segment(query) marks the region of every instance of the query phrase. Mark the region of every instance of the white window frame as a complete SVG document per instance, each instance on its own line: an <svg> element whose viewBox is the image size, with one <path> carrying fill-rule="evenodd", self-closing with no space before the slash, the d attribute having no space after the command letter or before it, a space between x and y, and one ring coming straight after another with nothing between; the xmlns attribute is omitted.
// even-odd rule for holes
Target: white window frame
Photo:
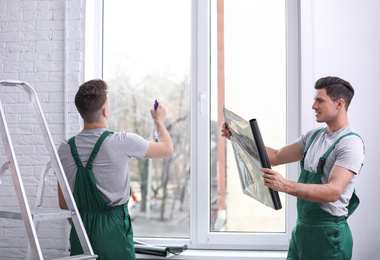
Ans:
<svg viewBox="0 0 380 260"><path fill-rule="evenodd" d="M191 167L191 188L190 199L191 207L190 214L190 239L146 238L138 239L149 243L162 244L166 243L173 244L187 244L189 248L198 249L282 250L287 250L291 233L296 221L296 198L286 195L286 231L282 233L244 233L222 232L210 232L210 143L210 28L210 3L206 0L192 0L192 25L191 32L192 36L191 59ZM299 16L300 4L299 0L286 0L287 74L287 143L296 141L300 133L300 85ZM90 48L86 43L86 61L85 68L87 80L91 78L102 78L102 18L102 14L103 0L95 0L90 4L86 3L86 12L95 14L94 16L86 14L86 21L94 25L91 30L86 30L86 42L91 44ZM287 165L287 178L294 181L298 180L299 167L297 163Z"/></svg>

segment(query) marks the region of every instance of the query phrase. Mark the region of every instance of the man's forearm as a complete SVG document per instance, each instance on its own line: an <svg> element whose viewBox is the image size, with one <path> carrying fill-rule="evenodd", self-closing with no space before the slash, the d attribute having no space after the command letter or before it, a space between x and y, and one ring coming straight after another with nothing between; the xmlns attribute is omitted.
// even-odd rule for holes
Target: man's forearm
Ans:
<svg viewBox="0 0 380 260"><path fill-rule="evenodd" d="M329 182L326 184L308 184L290 181L285 179L281 174L276 171L272 169L265 168L261 169L264 173L263 177L265 185L274 190L292 195L305 200L316 202L333 202L337 201L345 189L352 178L354 173L342 167L335 166L331 172Z"/></svg>
<svg viewBox="0 0 380 260"><path fill-rule="evenodd" d="M277 164L275 158L277 157L275 157L278 151L279 150L274 149L270 147L266 146L266 150L271 166L275 166L279 165Z"/></svg>
<svg viewBox="0 0 380 260"><path fill-rule="evenodd" d="M165 144L165 153L164 151L165 156L171 156L173 152L173 147L170 135L163 123L159 121L155 121L156 127L157 129L158 141Z"/></svg>
<svg viewBox="0 0 380 260"><path fill-rule="evenodd" d="M322 202L334 202L338 200L341 194L340 190L336 189L330 184L307 184L289 181L287 183L284 187L282 191L286 193L305 200L321 203Z"/></svg>
<svg viewBox="0 0 380 260"><path fill-rule="evenodd" d="M269 160L272 166L275 166L298 161L302 158L302 150L296 142L295 142L280 148L282 149L276 149L266 146L266 150L268 155Z"/></svg>

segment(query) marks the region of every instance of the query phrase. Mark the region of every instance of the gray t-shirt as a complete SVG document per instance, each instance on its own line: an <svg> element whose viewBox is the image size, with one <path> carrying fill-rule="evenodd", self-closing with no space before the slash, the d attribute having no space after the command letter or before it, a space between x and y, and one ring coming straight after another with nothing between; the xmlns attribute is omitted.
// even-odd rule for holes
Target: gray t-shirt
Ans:
<svg viewBox="0 0 380 260"><path fill-rule="evenodd" d="M355 135L351 135L343 138L338 143L327 158L323 170L321 183L324 184L328 183L331 171L334 165L336 165L347 169L356 174L354 176L340 197L336 202L329 202L319 203L322 209L334 216L347 216L348 212L347 207L355 187L354 183L356 178L356 175L360 173L364 159L364 144L361 138ZM308 150L304 163L305 170L316 173L319 159L333 144L339 137L350 132L356 132L348 125L335 132L331 133L327 133L327 128L323 129L317 136ZM303 151L305 150L313 135L318 129L314 129L302 135L297 141L297 143Z"/></svg>
<svg viewBox="0 0 380 260"><path fill-rule="evenodd" d="M108 204L114 206L123 204L127 202L130 196L130 158L133 157L139 160L144 158L149 147L149 142L137 134L121 132L116 132L110 134L103 142L97 155L93 161L93 171L95 180L98 188L103 197ZM98 128L96 129L86 129L81 131L75 138L75 142L79 156L83 166L85 167L92 151L97 141L103 132L107 130L106 128ZM77 169L74 159L71 153L70 146L66 140L59 146L58 153L60 158L71 189L73 192Z"/></svg>

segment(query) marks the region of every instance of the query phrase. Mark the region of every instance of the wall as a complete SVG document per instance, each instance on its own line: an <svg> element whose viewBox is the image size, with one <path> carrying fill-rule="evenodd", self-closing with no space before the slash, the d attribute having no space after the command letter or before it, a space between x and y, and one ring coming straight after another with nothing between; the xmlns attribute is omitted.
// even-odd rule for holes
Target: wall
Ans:
<svg viewBox="0 0 380 260"><path fill-rule="evenodd" d="M0 80L15 79L25 81L32 85L37 92L54 140L57 145L67 137L77 133L79 129L79 118L72 101L77 88L82 81L83 53L83 39L82 26L84 1L74 0L67 1L63 0L29 1L16 0L12 1L0 0ZM0 97L5 106L8 121L21 172L24 177L27 194L31 195L36 193L38 180L42 167L48 162L47 154L38 126L33 115L29 113L28 98L18 90L0 88ZM0 259L24 259L27 243L26 233L22 221L14 220L0 219ZM65 220L42 223L39 232L44 255L48 258L54 258L67 255L67 239L68 225ZM0 192L0 206L18 206L9 170L1 177ZM58 207L56 179L51 171L47 183L44 206L51 207ZM64 112L67 108L70 127L66 128ZM7 160L1 148L0 155L0 166ZM68 106L64 106L67 92ZM34 198L30 198L30 204L34 205ZM65 55L68 63L65 71Z"/></svg>
<svg viewBox="0 0 380 260"><path fill-rule="evenodd" d="M356 92L353 100L349 109L349 120L351 124L364 140L366 148L366 157L364 166L360 175L357 179L356 190L361 202L356 212L350 217L349 222L352 230L354 241L354 252L353 259L380 259L378 255L378 243L377 235L380 231L379 217L380 213L377 200L380 196L380 191L378 187L377 174L378 147L380 143L380 138L377 133L380 125L377 104L380 91L379 85L380 75L380 15L380 1L374 0L316 0L306 1L302 0L302 86L302 132L315 127L314 114L311 108L314 93L313 86L314 82L322 76L335 75L344 78L352 84Z"/></svg>

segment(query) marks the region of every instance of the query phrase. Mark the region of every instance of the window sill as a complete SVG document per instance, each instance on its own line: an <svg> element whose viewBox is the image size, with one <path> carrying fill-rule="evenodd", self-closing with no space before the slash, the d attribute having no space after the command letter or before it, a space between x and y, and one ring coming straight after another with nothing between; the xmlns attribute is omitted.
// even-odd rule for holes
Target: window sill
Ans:
<svg viewBox="0 0 380 260"><path fill-rule="evenodd" d="M186 260L245 260L249 259L260 260L282 260L286 259L287 251L251 251L229 250L188 250L177 256L172 257L173 259ZM164 259L164 257L160 257L156 256L141 254L136 254L136 259Z"/></svg>

